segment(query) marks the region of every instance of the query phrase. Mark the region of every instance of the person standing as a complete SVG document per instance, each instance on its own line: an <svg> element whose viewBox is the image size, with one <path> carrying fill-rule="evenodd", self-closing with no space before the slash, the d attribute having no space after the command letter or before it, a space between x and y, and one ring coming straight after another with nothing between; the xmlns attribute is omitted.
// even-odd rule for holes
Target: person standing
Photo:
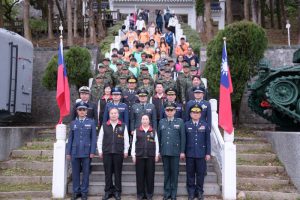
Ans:
<svg viewBox="0 0 300 200"><path fill-rule="evenodd" d="M158 10L156 17L156 24L160 32L162 32L163 24L163 18L161 14L161 10Z"/></svg>
<svg viewBox="0 0 300 200"><path fill-rule="evenodd" d="M142 200L145 196L148 200L152 200L154 189L155 162L159 162L159 149L158 138L156 132L150 125L150 119L148 115L144 114L141 120L141 126L134 131L133 138L132 147L131 152L132 160L136 167L136 174L137 196L137 200Z"/></svg>
<svg viewBox="0 0 300 200"><path fill-rule="evenodd" d="M129 138L126 124L119 120L119 110L114 107L109 110L109 119L105 124L104 122L102 126L99 133L97 144L100 159L103 159L104 168L105 176L105 193L102 199L105 200L109 199L113 195L116 200L121 200L121 195L122 187L121 182L122 172L123 158L127 158L128 156L129 142ZM113 174L114 176L114 184L113 181Z"/></svg>
<svg viewBox="0 0 300 200"><path fill-rule="evenodd" d="M211 159L211 151L210 130L206 122L201 120L201 107L196 103L189 109L191 119L185 123L186 139L186 144L188 147L186 150L186 162L187 182L188 200L192 200L196 197L199 200L204 200L203 194L204 190L203 189L204 179L207 167L205 162Z"/></svg>
<svg viewBox="0 0 300 200"><path fill-rule="evenodd" d="M113 101L111 93L111 86L108 84L107 83L104 87L104 94L100 99L98 103L99 122L99 126L101 126L103 122L103 117L105 109L107 103L109 103Z"/></svg>
<svg viewBox="0 0 300 200"><path fill-rule="evenodd" d="M81 196L83 200L87 200L87 197L89 184L90 166L91 160L94 156L96 151L96 128L94 120L86 117L87 116L88 104L82 101L78 103L77 102L76 107L77 117L71 122L70 127L70 131L66 150L66 154L67 160L71 160L72 170L73 192L72 196L72 200L74 200ZM80 176L81 168L83 173L81 185L80 182Z"/></svg>
<svg viewBox="0 0 300 200"><path fill-rule="evenodd" d="M176 106L176 111L174 117L176 118L180 118L184 120L185 122L185 113L184 113L182 104L177 101L176 102L177 94L177 90L175 88L171 87L166 90L166 100L165 104L169 102L174 103ZM166 113L164 108L162 108L161 113L161 118L167 118Z"/></svg>
<svg viewBox="0 0 300 200"><path fill-rule="evenodd" d="M167 7L166 14L164 16L165 27L167 30L168 27L170 17L171 19L171 14L169 9Z"/></svg>
<svg viewBox="0 0 300 200"><path fill-rule="evenodd" d="M179 159L184 160L185 156L185 147L186 139L184 123L182 119L174 117L176 112L176 104L169 102L165 106L165 110L167 118L161 119L159 124L158 131L158 135L160 147L160 154L162 157L164 172L164 195L163 200L167 200L167 199L171 198L171 200L176 200L177 192L178 181L179 167Z"/></svg>
<svg viewBox="0 0 300 200"><path fill-rule="evenodd" d="M158 125L161 118L162 118L160 110L161 111L163 108L164 104L166 100L166 96L164 90L163 85L161 81L157 81L155 84L155 94L152 98L152 102L154 105L157 111L157 119L158 123L157 123Z"/></svg>
<svg viewBox="0 0 300 200"><path fill-rule="evenodd" d="M147 103L148 98L148 91L144 89L142 89L138 91L138 93L139 103L134 104L132 107L130 119L130 124L131 134L133 134L134 130L139 127L140 127L141 123L141 119L143 114L145 114L149 115L150 120L150 124L154 130L157 130L157 112L154 105L149 103Z"/></svg>
<svg viewBox="0 0 300 200"><path fill-rule="evenodd" d="M87 104L88 104L87 112L87 116L86 117L91 119L94 120L95 125L97 126L98 124L98 117L97 108L96 104L90 101L90 92L91 92L90 88L86 86L83 86L79 88L80 98L81 101ZM77 104L76 103L73 107L71 115L71 120L75 120L78 115L78 113L76 107Z"/></svg>

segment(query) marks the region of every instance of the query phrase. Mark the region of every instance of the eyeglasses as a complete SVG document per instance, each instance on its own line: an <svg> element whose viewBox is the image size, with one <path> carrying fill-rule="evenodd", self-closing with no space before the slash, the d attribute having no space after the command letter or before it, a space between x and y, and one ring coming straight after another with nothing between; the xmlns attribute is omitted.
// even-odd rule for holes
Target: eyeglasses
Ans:
<svg viewBox="0 0 300 200"><path fill-rule="evenodd" d="M171 112L175 110L173 109L166 109L167 112Z"/></svg>
<svg viewBox="0 0 300 200"><path fill-rule="evenodd" d="M86 111L86 109L84 108L80 108L76 110L80 111Z"/></svg>

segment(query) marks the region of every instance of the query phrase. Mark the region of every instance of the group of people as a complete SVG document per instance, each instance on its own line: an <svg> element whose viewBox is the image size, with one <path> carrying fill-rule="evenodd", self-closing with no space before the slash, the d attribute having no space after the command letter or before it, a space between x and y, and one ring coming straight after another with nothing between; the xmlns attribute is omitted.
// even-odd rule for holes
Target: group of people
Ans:
<svg viewBox="0 0 300 200"><path fill-rule="evenodd" d="M103 200L113 197L117 200L121 199L122 187L122 167L124 158L131 157L136 169L137 199L152 199L154 191L155 163L161 160L163 164L164 174L164 192L163 199L176 199L180 159L186 161L188 199L203 199L203 184L206 171L206 161L210 159L211 149L210 145L211 113L210 105L207 100L207 90L202 82L198 58L183 36L175 47L176 62L172 59L165 36L160 35L158 41L155 36L160 30L156 27L152 37L149 30L150 26L147 32L145 28L139 33L131 29L126 34L128 44L124 44L123 49L113 49L111 58L104 58L98 66L98 70L91 87L83 86L79 89L80 99L73 107L66 155L72 164L73 195L72 199L82 198L87 199L91 161L98 151L99 157L103 160L105 176L105 188ZM80 171L84 172L80 183ZM132 41L129 34L136 35Z"/></svg>

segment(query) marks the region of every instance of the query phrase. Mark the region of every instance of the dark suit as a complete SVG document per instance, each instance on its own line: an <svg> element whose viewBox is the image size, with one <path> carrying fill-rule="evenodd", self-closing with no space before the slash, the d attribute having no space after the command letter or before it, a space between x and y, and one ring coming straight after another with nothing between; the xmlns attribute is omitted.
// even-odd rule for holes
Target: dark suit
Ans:
<svg viewBox="0 0 300 200"><path fill-rule="evenodd" d="M97 106L96 104L89 101L87 103L89 107L88 108L87 115L86 117L94 120L96 127L98 124L98 117ZM78 117L76 108L76 104L75 104L72 109L71 118L71 120L75 120L76 118L77 117Z"/></svg>
<svg viewBox="0 0 300 200"><path fill-rule="evenodd" d="M133 131L141 125L141 119L144 114L146 114L149 116L150 120L150 125L154 128L152 129L157 130L157 113L154 104L147 103L143 105L139 103L133 104L130 116L130 127L131 131Z"/></svg>
<svg viewBox="0 0 300 200"><path fill-rule="evenodd" d="M196 102L202 110L201 113L201 121L205 121L207 124L209 130L211 130L211 107L209 102L204 100L199 101L201 102L195 100L191 100L187 103L186 110L186 121L190 120L190 109Z"/></svg>

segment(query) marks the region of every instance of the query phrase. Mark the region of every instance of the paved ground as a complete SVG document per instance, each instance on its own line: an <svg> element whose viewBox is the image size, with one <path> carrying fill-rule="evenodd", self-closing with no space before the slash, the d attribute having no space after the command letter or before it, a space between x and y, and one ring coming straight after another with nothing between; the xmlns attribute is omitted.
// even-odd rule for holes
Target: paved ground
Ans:
<svg viewBox="0 0 300 200"><path fill-rule="evenodd" d="M135 196L122 196L122 200L132 200L136 199ZM219 200L222 198L212 197L205 197L205 200ZM102 199L102 195L100 198L100 196L98 197L89 197L88 200L100 200ZM34 199L30 199L33 200L54 200L50 198L32 198ZM162 200L162 196L156 196L152 199L155 200ZM177 197L177 200L187 200L187 197ZM66 198L66 200L68 200L71 198ZM112 200L114 200L114 198L109 199Z"/></svg>

